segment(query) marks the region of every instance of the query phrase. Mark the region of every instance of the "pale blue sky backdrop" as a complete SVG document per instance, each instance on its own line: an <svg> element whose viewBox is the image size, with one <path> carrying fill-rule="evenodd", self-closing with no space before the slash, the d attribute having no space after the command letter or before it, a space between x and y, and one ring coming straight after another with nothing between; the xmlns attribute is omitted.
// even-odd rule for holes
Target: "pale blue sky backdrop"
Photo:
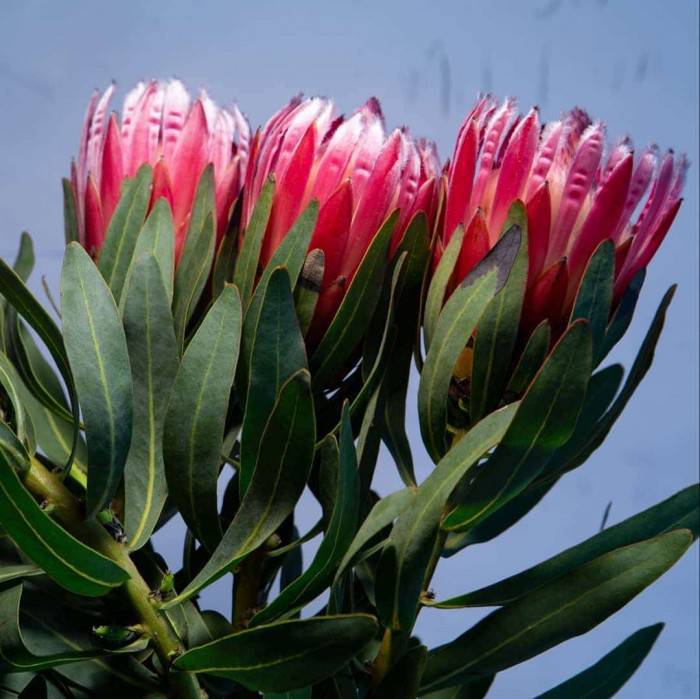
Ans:
<svg viewBox="0 0 700 699"><path fill-rule="evenodd" d="M688 153L692 163L679 217L650 269L633 325L610 359L629 366L663 292L673 282L680 283L652 369L603 447L583 467L561 481L533 513L494 543L475 547L440 565L433 585L439 598L461 593L516 572L596 533L607 503L612 500L609 524L620 521L698 480L698 3L694 0L639 2L632 0L439 1L257 2L70 2L5 0L0 7L0 254L12 258L21 229L32 232L39 256L32 286L42 298L40 275L57 291L63 240L60 183L76 150L85 106L93 89L117 80L120 99L139 78L179 76L194 90L202 85L222 104L235 98L256 126L298 91L333 96L346 113L374 93L381 101L389 126L409 124L414 134L436 139L443 160L450 155L458 127L479 89L518 97L522 110L538 103L546 120L578 104L608 124L610 139L627 132L640 147L652 141ZM598 629L499 675L489 696L511 699L531 697L584 669L640 627L662 620L668 623L649 659L619 696L640 698L698 697L698 544L670 573ZM416 630L430 646L448 641L485 613L429 610L422 613ZM173 567L180 566L181 525L173 523L156 540ZM422 478L430 471L417 434L414 376L409 408L417 470ZM392 464L384 453L379 469L378 489L385 493L398 486ZM229 610L228 592L216 586L203 601ZM317 512L307 498L301 520L310 526Z"/></svg>

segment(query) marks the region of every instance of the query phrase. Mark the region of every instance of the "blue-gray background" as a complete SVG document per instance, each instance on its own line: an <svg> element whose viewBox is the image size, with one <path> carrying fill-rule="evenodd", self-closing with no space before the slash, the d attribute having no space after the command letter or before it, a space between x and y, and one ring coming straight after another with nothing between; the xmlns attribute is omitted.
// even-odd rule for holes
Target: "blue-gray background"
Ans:
<svg viewBox="0 0 700 699"><path fill-rule="evenodd" d="M39 295L41 274L57 290L63 234L59 177L65 175L76 149L85 106L92 90L116 79L123 94L139 78L179 76L193 89L204 86L219 103L236 99L255 125L262 122L296 91L333 96L346 112L374 93L381 99L389 126L408 123L415 134L436 139L443 159L449 156L458 126L479 89L519 97L522 109L538 103L546 119L556 118L561 110L580 105L608 123L610 138L627 131L641 147L651 141L688 153L692 162L684 204L669 237L651 267L634 324L612 358L629 366L662 293L671 282L680 282L653 368L604 446L578 471L564 479L533 513L494 543L473 548L441 565L433 583L439 598L461 593L527 567L597 532L606 503L612 499L611 524L651 505L698 479L698 3L693 0L642 3L631 0L585 0L382 2L377 0L241 3L231 2L24 2L5 0L0 8L0 254L12 258L20 230L31 231L39 254L33 286ZM602 626L498 677L491 692L494 697L531 697L585 668L639 627L663 620L668 624L649 659L620 695L627 697L698 697L698 548L697 544L669 574ZM418 631L429 646L448 641L483 613L426 610L419 619ZM180 565L181 524L173 523L156 540L174 568ZM409 409L418 473L423 478L430 468L416 435L414 378ZM383 455L378 478L378 490L385 493L398 485L390 460ZM231 608L227 591L216 585L203 601L226 612ZM313 503L305 498L301 521L310 525L318 513Z"/></svg>

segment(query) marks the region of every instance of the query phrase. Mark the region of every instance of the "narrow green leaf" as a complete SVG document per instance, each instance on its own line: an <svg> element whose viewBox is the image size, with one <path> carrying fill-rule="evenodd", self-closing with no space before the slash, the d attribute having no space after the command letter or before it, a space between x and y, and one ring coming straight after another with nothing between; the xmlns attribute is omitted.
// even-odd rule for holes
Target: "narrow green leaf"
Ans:
<svg viewBox="0 0 700 699"><path fill-rule="evenodd" d="M13 267L15 271L22 281L26 283L34 267L35 261L33 242L31 237L27 232L22 232L20 239L20 245Z"/></svg>
<svg viewBox="0 0 700 699"><path fill-rule="evenodd" d="M212 276L212 296L215 301L227 283L233 283L233 277L238 249L240 217L241 197L239 197L233 205L231 220L228 228L221 240L216 254Z"/></svg>
<svg viewBox="0 0 700 699"><path fill-rule="evenodd" d="M168 295L159 264L151 252L144 252L133 266L125 295L123 319L133 381L134 421L131 442L124 474L125 512L124 524L130 549L138 549L148 541L158 520L168 493L166 482L163 455L163 428L167 403L177 372L179 360Z"/></svg>
<svg viewBox="0 0 700 699"><path fill-rule="evenodd" d="M412 488L405 488L394 492L379 500L373 507L362 524L337 569L334 582L338 581L343 572L352 567L362 552L367 548L367 544L386 527L390 525L395 519L412 505L416 497L416 491Z"/></svg>
<svg viewBox="0 0 700 699"><path fill-rule="evenodd" d="M646 272L645 268L641 268L636 274L621 299L606 330L605 336L598 359L599 362L603 360L626 332L632 320L641 289L645 280Z"/></svg>
<svg viewBox="0 0 700 699"><path fill-rule="evenodd" d="M347 551L355 535L359 506L359 483L357 462L347 403L344 408L339 443L339 466L336 493L335 506L326 533L310 566L303 574L281 592L279 596L254 616L250 623L250 628L268 623L281 617L286 618L320 595L331 584L337 566Z"/></svg>
<svg viewBox="0 0 700 699"><path fill-rule="evenodd" d="M122 195L111 218L100 253L98 267L118 304L124 287L139 233L143 225L150 200L152 179L153 174L150 165L144 164L140 168Z"/></svg>
<svg viewBox="0 0 700 699"><path fill-rule="evenodd" d="M368 615L350 615L286 621L240 632L191 650L176 659L173 665L177 668L194 672L204 672L233 679L248 689L267 692L282 692L311 685L333 674L360 652L365 644L374 637L377 627L375 619Z"/></svg>
<svg viewBox="0 0 700 699"><path fill-rule="evenodd" d="M532 380L543 364L549 352L551 340L551 325L545 320L536 327L529 339L514 370L506 390L506 398L514 397L519 398L524 394Z"/></svg>
<svg viewBox="0 0 700 699"><path fill-rule="evenodd" d="M663 622L641 629L629 637L595 664L567 681L540 695L537 699L567 699L574 696L583 699L611 699L633 675L648 655L664 627Z"/></svg>
<svg viewBox="0 0 700 699"><path fill-rule="evenodd" d="M373 694L373 699L413 699L417 698L422 674L427 658L427 648L423 646L416 646L407 652L393 664Z"/></svg>
<svg viewBox="0 0 700 699"><path fill-rule="evenodd" d="M152 253L158 263L169 302L172 302L174 278L174 227L171 209L167 199L160 198L155 204L140 232L136 241L127 277L127 282L135 264L142 254L148 252ZM119 308L123 307L123 298Z"/></svg>
<svg viewBox="0 0 700 699"><path fill-rule="evenodd" d="M431 606L443 608L456 608L478 606L494 606L506 604L527 594L533 590L610 551L662 535L677 529L686 529L692 532L693 538L697 538L700 524L700 486L696 484L685 489L668 499L614 526L610 527L581 543L539 564L499 582L471 593L440 602L426 602Z"/></svg>
<svg viewBox="0 0 700 699"><path fill-rule="evenodd" d="M227 407L236 368L242 323L240 298L235 286L227 286L207 314L187 348L177 373L166 411L163 438L163 453L169 493L188 526L208 549L213 551L221 539L222 533L217 510L217 486Z"/></svg>
<svg viewBox="0 0 700 699"><path fill-rule="evenodd" d="M100 651L77 652L57 654L40 657L36 657L26 649L19 626L20 603L22 591L22 585L17 585L0 592L0 670L14 673L19 672L36 672L64 664L77 662L101 655Z"/></svg>
<svg viewBox="0 0 700 699"><path fill-rule="evenodd" d="M459 530L473 526L517 495L539 475L554 451L569 438L575 427L584 399L591 371L592 351L590 331L585 321L576 321L559 341L521 401L519 410L504 438L493 455L484 466L462 501L445 519L443 527L448 530Z"/></svg>
<svg viewBox="0 0 700 699"><path fill-rule="evenodd" d="M113 298L102 277L86 252L76 243L72 243L66 248L61 279L61 295L64 336L82 410L88 447L89 463L86 516L94 517L98 511L108 506L120 482L128 453L132 430L133 391L130 367L123 327Z"/></svg>
<svg viewBox="0 0 700 699"><path fill-rule="evenodd" d="M520 246L505 286L489 304L480 319L475 339L472 369L470 384L469 419L474 423L498 407L507 381L512 355L518 335L520 320L528 273L527 215L522 201L516 200L510 208L503 235L507 234L511 221L521 230L522 236Z"/></svg>
<svg viewBox="0 0 700 699"><path fill-rule="evenodd" d="M213 259L215 242L215 231L214 216L208 215L200 229L192 230L192 224L184 243L182 254L174 277L173 308L173 315L176 335L179 347L184 347L187 325L193 314L207 280Z"/></svg>
<svg viewBox="0 0 700 699"><path fill-rule="evenodd" d="M253 473L262 434L281 386L294 374L307 367L306 354L295 312L289 276L284 268L277 267L271 273L263 291L258 316L251 332L249 326L242 339L244 353L250 347L249 353L250 361L248 371L246 409L244 414L241 436L240 492L244 494ZM241 369L245 371L245 363Z"/></svg>
<svg viewBox="0 0 700 699"><path fill-rule="evenodd" d="M573 637L587 632L622 607L670 568L683 554L692 543L692 535L687 530L678 530L653 539L612 551L562 576L492 613L454 641L431 651L423 677L422 690L429 691L456 684L480 675L492 674L529 659Z"/></svg>
<svg viewBox="0 0 700 699"><path fill-rule="evenodd" d="M311 358L312 384L315 392L321 391L343 366L352 352L357 347L369 325L381 295L382 285L388 264L387 257L392 234L398 218L398 210L392 213L376 234L369 246L358 268L335 316Z"/></svg>
<svg viewBox="0 0 700 699"><path fill-rule="evenodd" d="M291 514L306 485L313 460L316 437L309 375L305 369L290 378L283 386L265 427L250 484L232 522L219 545L202 569L182 593L169 602L167 606L173 606L190 597L225 574L248 555L264 543Z"/></svg>
<svg viewBox="0 0 700 699"><path fill-rule="evenodd" d="M489 690L495 678L494 674L476 679L460 686L453 686L425 694L421 692L420 699L482 699L487 696Z"/></svg>
<svg viewBox="0 0 700 699"><path fill-rule="evenodd" d="M23 486L4 450L0 449L0 523L25 554L60 585L71 591L84 596L97 596L105 594L128 579L128 574L117 564L78 541L51 519Z"/></svg>
<svg viewBox="0 0 700 699"><path fill-rule="evenodd" d="M252 295L258 270L258 261L272 206L275 188L274 177L270 177L263 186L252 213L251 218L244 235L236 262L234 273L234 283L239 288L244 311L246 311Z"/></svg>
<svg viewBox="0 0 700 699"><path fill-rule="evenodd" d="M66 245L72 242L79 242L79 228L75 195L70 179L62 178L63 204L64 228L65 241Z"/></svg>
<svg viewBox="0 0 700 699"><path fill-rule="evenodd" d="M12 306L29 324L44 342L56 364L67 386L71 402L73 421L73 442L70 455L66 465L66 472L70 467L79 436L79 408L74 381L63 340L63 336L51 317L31 293L13 270L0 257L0 292ZM42 400L41 394L36 397Z"/></svg>
<svg viewBox="0 0 700 699"><path fill-rule="evenodd" d="M436 544L443 512L451 493L470 468L490 449L501 440L513 418L518 404L513 404L488 416L474 426L446 455L420 486L411 507L399 515L381 555L377 569L376 604L381 620L386 627L410 631L414 623L428 563Z"/></svg>
<svg viewBox="0 0 700 699"><path fill-rule="evenodd" d="M294 301L302 335L306 336L312 320L320 293L325 269L325 257L323 251L319 249L315 249L308 252L294 292Z"/></svg>
<svg viewBox="0 0 700 699"><path fill-rule="evenodd" d="M521 235L518 227L512 227L498 242L494 247L472 270L453 293L440 314L421 375L418 392L419 417L422 437L431 458L437 463L447 450L446 438L449 388L455 364L491 300L505 286L520 245Z"/></svg>
<svg viewBox="0 0 700 699"><path fill-rule="evenodd" d="M446 290L453 273L461 247L464 236L464 227L460 224L455 231L443 253L439 263L432 276L427 295L425 304L423 322L425 347L428 352L432 345L445 297Z"/></svg>
<svg viewBox="0 0 700 699"><path fill-rule="evenodd" d="M29 472L29 456L25 447L19 439L5 422L0 419L0 448L4 453L10 463L17 474L22 478Z"/></svg>
<svg viewBox="0 0 700 699"><path fill-rule="evenodd" d="M24 442L26 438L26 423L25 410L20 399L16 386L16 373L13 366L5 355L0 353L0 385L6 394L11 404L12 418L14 429L20 442Z"/></svg>
<svg viewBox="0 0 700 699"><path fill-rule="evenodd" d="M586 267L585 272L578 290L570 318L570 324L579 319L588 320L591 330L593 345L594 366L598 364L598 357L602 349L611 309L615 271L615 249L612 240L604 240L595 250Z"/></svg>
<svg viewBox="0 0 700 699"><path fill-rule="evenodd" d="M25 578L45 574L40 568L30 564L7 564L3 563L0 567L0 586L5 586L6 583L15 580L20 580Z"/></svg>

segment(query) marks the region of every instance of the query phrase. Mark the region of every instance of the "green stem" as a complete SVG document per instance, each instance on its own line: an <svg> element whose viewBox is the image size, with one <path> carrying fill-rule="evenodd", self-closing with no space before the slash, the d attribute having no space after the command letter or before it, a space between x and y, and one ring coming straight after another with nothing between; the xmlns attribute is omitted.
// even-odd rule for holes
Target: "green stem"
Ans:
<svg viewBox="0 0 700 699"><path fill-rule="evenodd" d="M241 563L239 571L235 576L233 606L233 626L235 631L245 630L252 616L253 611L258 603L260 575L263 558L262 551L258 550L251 554Z"/></svg>
<svg viewBox="0 0 700 699"><path fill-rule="evenodd" d="M75 537L117 563L128 572L130 577L121 588L128 599L141 624L150 636L155 650L161 663L166 671L171 666L172 660L185 650L167 622L156 609L152 602L150 589L133 562L126 547L114 540L99 522L85 520L77 501L70 491L37 460L32 457L30 469L24 478L24 484L36 497L53 504L52 515ZM168 675L173 696L183 699L199 699L203 696L195 675L191 673L173 672Z"/></svg>

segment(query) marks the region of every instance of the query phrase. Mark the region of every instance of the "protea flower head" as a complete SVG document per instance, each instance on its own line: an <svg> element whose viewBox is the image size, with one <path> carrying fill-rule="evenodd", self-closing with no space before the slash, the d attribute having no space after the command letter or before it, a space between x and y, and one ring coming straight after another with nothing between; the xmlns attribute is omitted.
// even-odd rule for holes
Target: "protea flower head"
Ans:
<svg viewBox="0 0 700 699"><path fill-rule="evenodd" d="M383 117L378 101L373 97L346 119L338 115L332 102L323 98L302 99L298 96L275 114L253 140L244 193L243 226L248 222L263 185L270 174L275 174L276 186L272 209L261 252L261 263L265 266L297 217L312 199L318 199L320 210L309 249L321 249L325 257L323 281L310 332L311 337L317 336L333 317L371 241L389 214L397 208L401 211L393 235L390 255L395 250L415 213L422 210L432 224L437 206L439 163L434 146L422 140L414 141L406 129L397 129L387 136Z"/></svg>
<svg viewBox="0 0 700 699"><path fill-rule="evenodd" d="M201 173L208 164L213 164L216 188L217 227L219 238L224 234L231 207L241 188L248 152L250 131L247 121L235 105L230 111L220 108L203 92L193 103L189 93L178 79L165 83L154 81L149 83L141 82L126 95L120 123L117 113L107 114L115 88L114 83L101 95L96 90L88 106L81 138L77 164L72 165L71 180L76 202L80 241L93 256L98 256L110 221L119 200L123 180L134 176L141 165L148 163L154 168L151 206L161 197L168 199L174 219L176 260L182 248L196 189Z"/></svg>
<svg viewBox="0 0 700 699"><path fill-rule="evenodd" d="M671 151L661 155L655 145L635 153L628 138L621 139L604 157L605 143L604 125L600 122L592 122L585 110L574 109L559 120L542 126L537 109L518 117L514 100L498 102L489 97L480 99L462 125L447 174L446 208L438 255L461 222L466 231L455 271L455 280L462 279L498 239L510 205L517 199L523 200L527 210L529 262L528 281L523 314L523 328L528 331L547 318L555 331L568 317L585 268L596 247L607 238L613 241L616 251L614 303L619 300L637 271L646 266L660 245L678 211L687 162L685 157L676 158Z"/></svg>

